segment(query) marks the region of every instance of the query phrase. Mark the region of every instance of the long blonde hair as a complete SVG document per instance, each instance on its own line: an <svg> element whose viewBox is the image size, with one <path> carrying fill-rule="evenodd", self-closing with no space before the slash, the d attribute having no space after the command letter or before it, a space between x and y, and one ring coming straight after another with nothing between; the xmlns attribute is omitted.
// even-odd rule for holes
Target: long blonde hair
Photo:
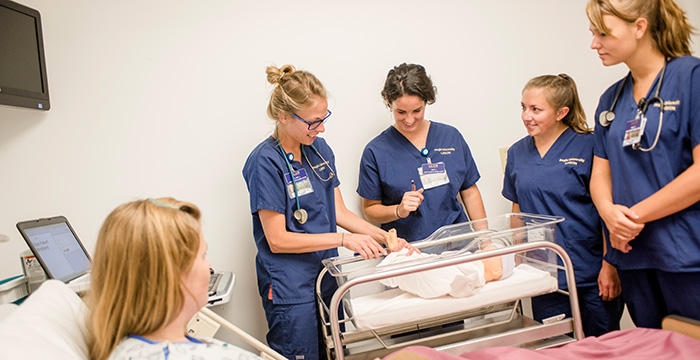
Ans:
<svg viewBox="0 0 700 360"><path fill-rule="evenodd" d="M557 111L564 107L569 107L569 112L561 121L565 125L580 133L587 133L592 131L587 124L585 112L579 98L577 88L573 79L566 74L560 74L558 75L544 75L533 78L525 85L522 92L532 88L536 88L545 89L544 93L550 105Z"/></svg>
<svg viewBox="0 0 700 360"><path fill-rule="evenodd" d="M86 301L90 310L87 324L91 335L89 346L90 358L99 360L106 359L121 339L129 335L145 335L160 329L172 321L182 311L184 300L182 274L191 268L200 245L201 225L199 221L201 213L195 205L170 198L161 198L135 201L121 205L109 214L100 230L94 255L90 289Z"/></svg>
<svg viewBox="0 0 700 360"><path fill-rule="evenodd" d="M620 1L617 7L613 6L610 0L590 0L587 5L586 10L589 20L594 27L604 33L611 32L605 25L603 19L604 14L613 15L629 23L633 23L639 18L645 18L648 23L647 31L650 31L652 40L657 49L667 58L674 58L691 54L690 47L690 36L695 30L689 23L683 9L672 0L628 0Z"/></svg>

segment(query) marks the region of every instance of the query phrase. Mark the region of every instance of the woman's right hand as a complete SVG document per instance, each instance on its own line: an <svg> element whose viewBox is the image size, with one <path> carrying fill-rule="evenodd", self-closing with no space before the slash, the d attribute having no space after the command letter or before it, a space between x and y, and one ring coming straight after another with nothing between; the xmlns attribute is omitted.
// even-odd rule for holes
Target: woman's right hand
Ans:
<svg viewBox="0 0 700 360"><path fill-rule="evenodd" d="M624 253L628 253L632 248L628 243L632 240L641 232L644 227L644 224L638 224L631 220L639 217L636 214L626 206L613 204L605 213L601 212L601 216L607 227L610 233L610 239L612 247L621 251Z"/></svg>
<svg viewBox="0 0 700 360"><path fill-rule="evenodd" d="M343 243L344 247L356 253L357 253L365 259L377 259L388 254L385 249L369 235L346 233L344 236Z"/></svg>
<svg viewBox="0 0 700 360"><path fill-rule="evenodd" d="M422 188L415 191L409 191L404 194L400 203L397 209L397 213L400 218L404 218L408 217L411 212L416 211L421 204L424 198L423 193L424 189Z"/></svg>

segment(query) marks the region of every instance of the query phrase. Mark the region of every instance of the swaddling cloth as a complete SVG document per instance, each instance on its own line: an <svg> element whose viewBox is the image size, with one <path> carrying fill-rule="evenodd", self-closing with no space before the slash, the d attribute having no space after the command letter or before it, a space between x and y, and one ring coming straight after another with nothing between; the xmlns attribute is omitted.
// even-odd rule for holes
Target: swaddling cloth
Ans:
<svg viewBox="0 0 700 360"><path fill-rule="evenodd" d="M446 267L385 279L380 281L383 285L394 288L398 287L402 290L424 298L434 298L446 295L457 297L465 297L473 295L477 289L485 284L484 275L484 265L479 261L474 261L453 266ZM406 255L408 249L402 249L401 251L389 254L377 267L381 267L438 256L434 254L422 254L414 253L409 256Z"/></svg>

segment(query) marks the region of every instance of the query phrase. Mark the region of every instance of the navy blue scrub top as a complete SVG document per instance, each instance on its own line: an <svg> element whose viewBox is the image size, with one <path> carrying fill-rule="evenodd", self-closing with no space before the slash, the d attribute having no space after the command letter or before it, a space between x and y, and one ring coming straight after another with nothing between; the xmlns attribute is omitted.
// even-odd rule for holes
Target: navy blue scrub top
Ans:
<svg viewBox="0 0 700 360"><path fill-rule="evenodd" d="M611 174L613 203L630 207L652 195L679 175L693 164L692 151L700 142L700 60L690 55L670 60L662 83L660 95L665 102L662 131L657 146L649 152L634 150L629 147L621 147L627 121L635 117L637 106L633 94L633 81L628 80L614 110L616 117L609 127L603 127L596 120L595 137L595 155L609 161ZM623 270L640 269L655 269L672 272L683 272L700 271L700 202L681 211L658 220L647 223L642 231L630 244L633 249L627 255L615 249L607 251L606 260ZM654 102L646 111L647 122L642 140L642 148L649 148L653 143L659 124L659 102ZM600 99L595 118L604 110L609 110L621 81L607 89ZM645 98L651 98L658 84L658 76Z"/></svg>
<svg viewBox="0 0 700 360"><path fill-rule="evenodd" d="M297 304L315 301L315 281L322 268L321 260L339 255L336 248L332 249L298 254L286 253L272 253L266 239L258 213L259 210L271 210L285 215L287 231L312 234L337 232L334 190L340 184L337 174L326 182L318 178L328 179L330 175L330 168L335 170L334 154L324 139L317 137L313 144L319 152L330 164L323 164L323 160L309 146L302 146L318 177L303 156L290 162L294 170L305 169L314 191L299 197L300 206L308 212L308 221L304 224L299 224L293 217L293 213L296 209L296 202L288 193L284 176L289 170L275 139L270 137L261 142L251 153L244 164L243 173L250 196L250 205L253 222L253 232L257 248L256 265L259 291L261 296L268 297L271 287L273 304ZM329 276L324 279L323 296L332 294L335 288L335 281Z"/></svg>
<svg viewBox="0 0 700 360"><path fill-rule="evenodd" d="M398 236L410 241L422 240L427 237L441 226L464 222L469 220L458 198L459 192L473 186L479 180L480 176L468 145L457 129L448 125L431 121L426 143L432 163L444 162L449 179L448 184L425 190L423 202L417 211L412 212L408 217L380 225L385 230L396 228ZM362 197L369 200L381 200L383 205L395 205L400 203L404 193L412 190L411 179L415 182L416 189L423 187L417 169L427 162L427 158L407 139L392 125L367 144L363 152L360 166L357 193Z"/></svg>
<svg viewBox="0 0 700 360"><path fill-rule="evenodd" d="M509 200L520 205L521 212L548 215L563 216L566 220L557 224L556 243L563 247L569 255L573 263L577 286L595 285L602 265L603 253L603 242L601 234L601 221L590 196L589 185L592 167L593 147L593 133L581 134L568 127L559 137L542 158L531 136L526 136L511 146L508 152L502 195ZM565 273L559 270L559 286L563 289L567 288Z"/></svg>

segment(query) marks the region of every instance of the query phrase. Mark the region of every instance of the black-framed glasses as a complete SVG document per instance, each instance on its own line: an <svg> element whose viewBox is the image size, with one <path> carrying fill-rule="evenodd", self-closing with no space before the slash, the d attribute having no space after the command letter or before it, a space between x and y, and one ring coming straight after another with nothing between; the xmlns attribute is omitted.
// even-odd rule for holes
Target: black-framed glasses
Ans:
<svg viewBox="0 0 700 360"><path fill-rule="evenodd" d="M322 124L325 123L332 113L328 108L327 110L327 115L322 119L312 122L308 122L296 115L296 114L292 113L293 116L297 119L308 125L308 130L313 130L317 128Z"/></svg>

